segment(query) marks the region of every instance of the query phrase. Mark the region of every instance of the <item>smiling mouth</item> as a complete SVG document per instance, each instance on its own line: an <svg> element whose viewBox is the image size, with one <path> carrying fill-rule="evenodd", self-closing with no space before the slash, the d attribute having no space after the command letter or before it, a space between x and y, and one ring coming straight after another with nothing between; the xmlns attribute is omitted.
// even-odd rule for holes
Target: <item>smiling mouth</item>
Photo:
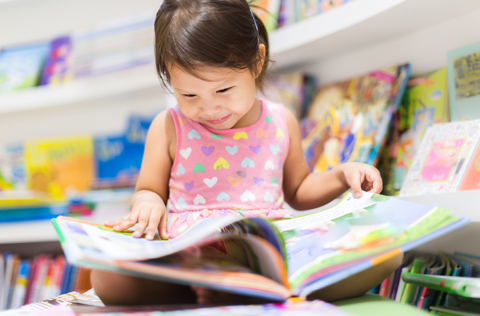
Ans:
<svg viewBox="0 0 480 316"><path fill-rule="evenodd" d="M231 113L230 115L228 115L222 118L215 120L205 120L211 124L221 124L227 120L231 117Z"/></svg>

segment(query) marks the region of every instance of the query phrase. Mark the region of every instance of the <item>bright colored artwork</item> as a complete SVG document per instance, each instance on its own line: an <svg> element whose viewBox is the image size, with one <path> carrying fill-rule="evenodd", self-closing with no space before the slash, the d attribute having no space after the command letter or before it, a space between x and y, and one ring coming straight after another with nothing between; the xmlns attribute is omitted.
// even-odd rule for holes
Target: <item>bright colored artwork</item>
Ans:
<svg viewBox="0 0 480 316"><path fill-rule="evenodd" d="M353 161L357 162L372 163L376 161L378 150L383 142L394 111L398 107L409 73L409 65L402 65L374 71L362 76L337 84L325 87L320 90L315 98L309 111L308 118L318 123L302 143L308 164L313 171L320 172L328 170L342 163Z"/></svg>

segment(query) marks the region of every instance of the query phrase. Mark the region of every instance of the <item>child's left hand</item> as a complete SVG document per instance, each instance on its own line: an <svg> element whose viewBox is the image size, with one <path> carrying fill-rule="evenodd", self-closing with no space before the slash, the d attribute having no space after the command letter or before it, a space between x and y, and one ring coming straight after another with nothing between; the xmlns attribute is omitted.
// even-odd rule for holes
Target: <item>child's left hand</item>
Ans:
<svg viewBox="0 0 480 316"><path fill-rule="evenodd" d="M371 192L376 193L380 193L383 188L383 184L382 179L378 170L374 167L370 165L359 163L352 162L350 163L346 163L339 166L345 178L346 183L352 189L353 193L356 198L360 198L362 195L362 190Z"/></svg>

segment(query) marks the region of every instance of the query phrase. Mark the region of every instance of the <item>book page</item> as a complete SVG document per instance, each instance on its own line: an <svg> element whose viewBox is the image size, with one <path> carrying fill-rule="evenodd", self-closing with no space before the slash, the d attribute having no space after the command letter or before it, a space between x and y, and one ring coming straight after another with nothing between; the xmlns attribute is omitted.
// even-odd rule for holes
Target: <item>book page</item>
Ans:
<svg viewBox="0 0 480 316"><path fill-rule="evenodd" d="M359 209L363 209L376 203L372 198L373 193L369 192L363 192L362 197L358 199L354 198L353 193L349 192L345 198L332 208L308 215L298 217L291 219L283 220L274 222L275 225L281 232L293 229L307 229L313 225L317 226L323 222L330 221L345 215Z"/></svg>

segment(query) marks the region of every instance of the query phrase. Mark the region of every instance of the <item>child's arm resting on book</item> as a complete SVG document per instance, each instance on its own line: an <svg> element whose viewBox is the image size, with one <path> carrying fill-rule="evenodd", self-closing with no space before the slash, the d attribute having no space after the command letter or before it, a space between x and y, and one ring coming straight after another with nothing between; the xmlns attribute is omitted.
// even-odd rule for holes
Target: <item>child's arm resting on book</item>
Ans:
<svg viewBox="0 0 480 316"><path fill-rule="evenodd" d="M296 119L292 112L286 109L286 119L290 137L290 149L284 165L284 174L283 185L285 200L289 205L298 210L312 209L326 204L338 197L351 187L356 197L361 197L361 190L370 191L376 193L380 193L382 189L382 180L379 171L372 166L361 163L345 163L336 167L331 170L320 173L310 173L301 145L300 130Z"/></svg>
<svg viewBox="0 0 480 316"><path fill-rule="evenodd" d="M164 111L157 116L152 123L149 130L146 141L144 154L140 172L136 187L136 191L131 201L131 210L130 214L116 221L104 223L107 226L113 227L114 230L121 231L138 224L135 231L132 235L135 237L141 237L147 228L146 239L153 239L157 230L162 239L168 239L166 227L167 225L167 213L165 204L168 198L168 183L170 175L170 170L172 166L172 151L174 157L174 147L171 146L176 143L176 134L173 119L169 111Z"/></svg>

